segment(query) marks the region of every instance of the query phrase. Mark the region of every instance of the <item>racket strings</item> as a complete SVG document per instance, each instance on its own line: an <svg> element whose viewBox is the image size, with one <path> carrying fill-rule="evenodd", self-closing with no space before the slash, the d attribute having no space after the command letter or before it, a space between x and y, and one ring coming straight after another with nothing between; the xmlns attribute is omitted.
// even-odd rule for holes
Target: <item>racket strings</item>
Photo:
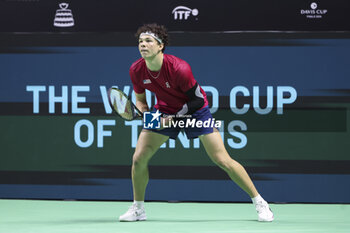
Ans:
<svg viewBox="0 0 350 233"><path fill-rule="evenodd" d="M109 91L109 96L111 105L114 111L119 115L126 120L131 120L135 119L139 117L139 115L136 109L136 108L130 99L120 90L116 88L111 88Z"/></svg>

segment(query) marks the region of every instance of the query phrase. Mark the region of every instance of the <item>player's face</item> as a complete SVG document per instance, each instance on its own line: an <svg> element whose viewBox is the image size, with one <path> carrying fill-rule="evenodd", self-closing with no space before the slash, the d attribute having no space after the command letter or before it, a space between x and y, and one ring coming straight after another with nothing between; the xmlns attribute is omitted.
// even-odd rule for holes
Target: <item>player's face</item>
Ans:
<svg viewBox="0 0 350 233"><path fill-rule="evenodd" d="M144 35L139 38L139 49L141 56L145 59L151 59L153 58L160 53L163 47L163 44L159 44L152 36Z"/></svg>

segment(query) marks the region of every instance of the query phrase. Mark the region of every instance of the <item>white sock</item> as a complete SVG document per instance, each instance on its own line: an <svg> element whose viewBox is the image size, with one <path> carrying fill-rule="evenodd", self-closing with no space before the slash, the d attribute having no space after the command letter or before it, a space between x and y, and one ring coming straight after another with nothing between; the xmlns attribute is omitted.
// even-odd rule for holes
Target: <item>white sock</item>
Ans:
<svg viewBox="0 0 350 233"><path fill-rule="evenodd" d="M264 201L264 200L260 195L259 193L259 195L253 198L251 198L252 201L254 205L258 202L260 201Z"/></svg>
<svg viewBox="0 0 350 233"><path fill-rule="evenodd" d="M135 203L138 208L143 208L144 206L144 201L134 201L134 205Z"/></svg>

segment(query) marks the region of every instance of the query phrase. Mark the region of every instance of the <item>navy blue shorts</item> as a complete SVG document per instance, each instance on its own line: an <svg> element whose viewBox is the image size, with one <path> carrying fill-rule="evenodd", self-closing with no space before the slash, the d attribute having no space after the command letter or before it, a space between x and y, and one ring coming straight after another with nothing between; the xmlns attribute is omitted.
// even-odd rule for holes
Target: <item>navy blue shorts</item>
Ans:
<svg viewBox="0 0 350 233"><path fill-rule="evenodd" d="M175 127L165 128L160 130L152 129L146 129L166 136L168 136L173 139L176 139L180 131L183 130L186 134L188 139L196 138L201 135L208 134L213 132L213 128L212 125L206 126L198 127L197 128L195 124L194 127L182 127L184 128L179 127ZM196 119L197 122L199 120L203 122L209 120L209 119L213 120L213 118L211 114L208 106L207 106L202 109L199 110L192 114L192 116L186 120Z"/></svg>

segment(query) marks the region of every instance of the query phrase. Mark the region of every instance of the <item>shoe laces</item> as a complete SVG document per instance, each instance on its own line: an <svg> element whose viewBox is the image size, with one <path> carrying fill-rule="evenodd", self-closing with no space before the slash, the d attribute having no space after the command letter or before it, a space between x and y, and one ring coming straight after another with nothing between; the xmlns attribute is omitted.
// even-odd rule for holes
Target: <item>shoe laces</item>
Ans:
<svg viewBox="0 0 350 233"><path fill-rule="evenodd" d="M133 203L129 208L128 211L134 211L138 209L139 209L136 204L137 203Z"/></svg>
<svg viewBox="0 0 350 233"><path fill-rule="evenodd" d="M266 202L260 201L256 203L256 209L259 214L265 212L263 211L269 210L268 204Z"/></svg>
<svg viewBox="0 0 350 233"><path fill-rule="evenodd" d="M141 215L139 214L143 212L143 208L139 208L136 203L134 203L129 207L128 212L132 212L132 214L137 216L139 215Z"/></svg>

